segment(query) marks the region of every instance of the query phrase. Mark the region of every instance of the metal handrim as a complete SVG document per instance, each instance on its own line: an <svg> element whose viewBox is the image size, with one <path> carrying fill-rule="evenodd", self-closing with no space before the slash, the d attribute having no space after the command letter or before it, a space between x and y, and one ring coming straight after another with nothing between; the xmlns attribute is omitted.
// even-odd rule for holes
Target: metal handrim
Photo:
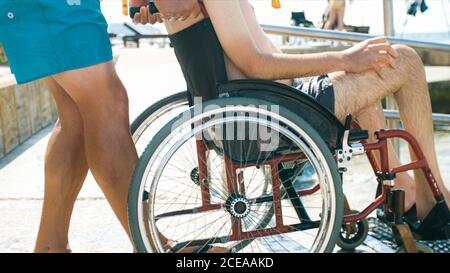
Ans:
<svg viewBox="0 0 450 273"><path fill-rule="evenodd" d="M297 137L292 139L303 147L307 153L309 159L313 161L316 169L321 170L317 172L323 176L320 180L322 185L321 184L322 197L325 193L334 192L333 185L334 184L325 182L327 177L331 177L329 167L319 163L318 161L325 162L323 156L318 148L310 138L305 134L303 130L291 122L278 115L258 108L242 107L233 107L232 112L241 112L243 111L256 113L271 117L281 121L297 131L309 145L307 145ZM329 212L322 212L323 220L320 227L321 233L317 238L319 237L325 241L330 238L330 234L324 231L324 224L334 217L334 211L332 208ZM183 128L188 125L195 124L196 121L201 120L207 116L219 113L224 110L215 111L211 111L195 117L191 120L188 121L177 128ZM159 154L163 146L167 144L180 130L176 130L158 147L158 151L154 154ZM152 233L157 234L154 232L156 228L152 209L150 209L150 218ZM150 161L143 177L145 181L149 174L154 159L153 157ZM158 176L155 175L151 185L152 189L149 191L154 194L154 190L157 186ZM324 200L326 208L330 202L331 208L336 207L336 201L331 198L331 200ZM176 150L173 147L166 155L164 160L167 162ZM213 126L213 124L206 123L196 129L196 131L202 131L208 126ZM180 147L188 138L184 137L183 139L180 139L174 147ZM160 251L163 249L161 244L155 236L152 236L152 238L158 246ZM141 183L139 196L141 196L145 186L145 183ZM141 202L138 202L139 209L139 216L142 212L142 207ZM140 230L144 232L142 219L140 219ZM145 242L146 246L150 250L150 242ZM319 247L314 247L319 251L324 250ZM317 154L319 160L315 160L315 154ZM165 165L164 163L159 169L163 168ZM245 120L245 117L241 117L241 120ZM231 108L226 108L228 112ZM283 128L276 128L280 130ZM316 241L315 245L319 243ZM313 149L311 151L309 147Z"/></svg>

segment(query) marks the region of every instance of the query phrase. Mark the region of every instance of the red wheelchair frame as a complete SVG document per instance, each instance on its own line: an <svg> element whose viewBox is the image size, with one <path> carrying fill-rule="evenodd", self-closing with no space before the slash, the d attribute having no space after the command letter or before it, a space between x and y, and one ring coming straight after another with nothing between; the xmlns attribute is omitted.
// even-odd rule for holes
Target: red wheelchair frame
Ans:
<svg viewBox="0 0 450 273"><path fill-rule="evenodd" d="M361 143L379 183L382 183L382 192L375 200L360 213L347 215L343 219L343 223L353 223L365 218L382 204L386 213L389 209L389 197L392 190L395 185L392 181L398 173L421 169L437 201L442 200L443 197L425 157L422 151L414 137L406 131L398 129L390 129L388 130L382 130L375 133L377 141L371 144L366 140L362 140ZM273 196L265 202L273 201L274 205L275 227L262 230L250 231L246 232L242 230L241 220L235 216L231 217L232 231L227 240L231 241L246 240L266 236L297 231L303 228L312 228L319 223L312 222L290 225L283 224L283 214L281 206L281 202L282 198L280 189L281 184L279 174L279 163L302 159L301 156L306 159L305 155L299 154L290 154L270 159L258 165L267 165L271 167ZM225 208L226 204L212 204L209 186L201 181L207 181L208 174L208 170L206 162L207 155L207 151L212 148L207 146L203 141L197 139L196 144L197 154L199 165L199 178L201 190L202 206L194 209L199 212L203 212ZM389 167L388 148L388 140L393 138L399 138L405 140L411 147L416 159L410 163L393 168ZM234 163L224 152L224 159L226 171L226 177L227 189L230 196L234 194L240 194L245 195L245 189L242 174L237 172L241 168L256 166L256 163ZM320 190L320 185L317 184L308 189L297 191L298 196L302 196L312 194ZM381 166L376 162L375 151L379 151ZM350 211L347 201L345 207L346 212ZM352 127L360 129L355 122ZM403 211L397 211L398 214L403 215ZM401 204L395 206L402 208Z"/></svg>
<svg viewBox="0 0 450 273"><path fill-rule="evenodd" d="M373 170L378 178L378 182L382 183L385 178L389 177L388 181L394 179L396 174L413 170L421 169L424 174L429 186L432 191L436 201L440 201L443 197L425 157L419 145L416 140L411 134L404 130L395 129L377 131L375 135L378 141L374 143L370 143L366 140L361 141ZM388 149L388 139L399 138L405 140L412 149L416 159L412 162L394 168L390 168L389 164ZM383 183L382 186L382 193L377 197L375 201L371 204L359 214L344 216L344 223L354 222L362 219L366 217L383 203L386 211L388 208L388 196L395 185ZM379 151L381 166L377 163L374 152Z"/></svg>

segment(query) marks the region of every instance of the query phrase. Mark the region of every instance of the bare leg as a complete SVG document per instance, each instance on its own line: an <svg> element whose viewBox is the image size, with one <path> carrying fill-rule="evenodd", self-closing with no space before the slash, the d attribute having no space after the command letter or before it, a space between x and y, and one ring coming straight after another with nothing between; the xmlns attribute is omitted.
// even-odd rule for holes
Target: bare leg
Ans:
<svg viewBox="0 0 450 273"><path fill-rule="evenodd" d="M337 21L338 19L337 29L340 31L344 31L345 29L344 19L345 15L345 7L344 5L337 13Z"/></svg>
<svg viewBox="0 0 450 273"><path fill-rule="evenodd" d="M361 127L369 132L369 141L375 142L375 138L374 133L382 129L387 128L386 122L382 108L382 105L379 103L361 110L356 118ZM405 210L409 210L416 202L416 188L413 180L411 176L406 173L401 173L397 175L395 180L396 184L395 189L401 189L405 190ZM396 167L402 165L391 141L388 141L389 163L391 167ZM378 153L375 154L379 166L381 163Z"/></svg>
<svg viewBox="0 0 450 273"><path fill-rule="evenodd" d="M327 21L324 28L328 30L334 29L333 28L333 27L336 21L337 17L337 13L334 11L330 11L328 20Z"/></svg>
<svg viewBox="0 0 450 273"><path fill-rule="evenodd" d="M383 79L373 72L357 74L348 74L336 73L330 75L335 87L336 103L336 115L343 121L347 112L356 115L363 109L378 102L388 95L394 94L398 105L404 128L416 138L430 166L439 187L443 192L446 201L450 202L450 194L443 182L438 165L435 151L431 105L423 64L415 51L408 47L397 45L395 47L401 56L395 62L397 69L386 68L382 71ZM418 218L423 219L435 204L435 200L421 171L414 171L417 191L417 202ZM415 156L411 155L412 160Z"/></svg>
<svg viewBox="0 0 450 273"><path fill-rule="evenodd" d="M36 252L69 252L68 239L68 233L71 215L76 198L82 186L88 171L88 167L85 157L83 135L83 125L81 116L75 103L53 79L47 78L45 81L55 100L58 108L59 118L52 133L47 149L45 157L45 193L40 226L35 249Z"/></svg>
<svg viewBox="0 0 450 273"><path fill-rule="evenodd" d="M135 165L138 159L137 153L131 137L129 126L128 99L125 89L117 75L112 63L108 62L94 66L73 71L68 71L54 76L55 80L63 87L76 103L83 119L84 140L87 162L95 178L123 227L128 233L127 205L128 188Z"/></svg>

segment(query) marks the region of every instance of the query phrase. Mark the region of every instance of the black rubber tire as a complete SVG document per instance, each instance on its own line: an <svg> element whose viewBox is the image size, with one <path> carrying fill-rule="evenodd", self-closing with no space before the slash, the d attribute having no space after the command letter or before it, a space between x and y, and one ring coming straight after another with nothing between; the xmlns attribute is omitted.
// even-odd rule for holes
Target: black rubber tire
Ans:
<svg viewBox="0 0 450 273"><path fill-rule="evenodd" d="M179 92L158 101L150 106L143 112L132 122L131 127L131 133L133 136L136 131L147 119L149 117L164 106L175 102L188 101L188 92L186 91L182 91L184 92Z"/></svg>
<svg viewBox="0 0 450 273"><path fill-rule="evenodd" d="M143 234L140 233L138 215L139 192L142 178L145 173L147 165L156 150L162 141L170 135L172 126L175 122L179 122L181 118L190 116L197 112L194 108L190 108L190 112L184 113L175 118L170 122L155 136L153 140L147 147L138 163L133 175L128 197L128 213L130 230L133 242L137 252L142 253L148 252L143 241ZM325 159L325 164L329 167L334 184L336 208L334 219L330 220L332 228L328 243L323 252L333 252L342 225L344 201L342 184L339 172L334 158L329 149L329 147L312 127L300 117L282 106L279 106L279 114L301 128L315 143ZM202 106L215 105L220 107L224 107L232 105L278 105L267 101L253 98L236 97L230 98L222 98L209 101Z"/></svg>
<svg viewBox="0 0 450 273"><path fill-rule="evenodd" d="M369 224L367 219L362 219L364 220L357 221L356 224L358 228L357 233L354 237L350 239L344 238L342 233L341 231L338 237L337 244L342 250L348 251L352 251L354 250L364 242L368 235L369 229ZM360 212L352 210L350 214L358 213ZM343 224L342 228L346 228L343 226L346 224Z"/></svg>
<svg viewBox="0 0 450 273"><path fill-rule="evenodd" d="M187 90L182 92L179 92L167 97L160 100L150 106L143 112L132 122L131 127L131 133L133 137L136 132L148 119L150 117L160 110L163 107L169 104L186 102L184 103L188 104L188 94ZM273 214L273 209L271 209L269 213L265 218L269 220L263 220L259 227L262 228L268 224L270 219ZM245 247L246 243L241 243L237 246L231 248L235 250Z"/></svg>

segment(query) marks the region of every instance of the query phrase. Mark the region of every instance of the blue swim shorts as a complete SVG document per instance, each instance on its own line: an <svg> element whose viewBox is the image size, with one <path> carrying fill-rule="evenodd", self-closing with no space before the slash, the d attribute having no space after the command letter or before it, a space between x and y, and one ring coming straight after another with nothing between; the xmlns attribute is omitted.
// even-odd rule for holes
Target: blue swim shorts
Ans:
<svg viewBox="0 0 450 273"><path fill-rule="evenodd" d="M3 45L12 70L18 83L24 83L70 70L82 68L110 61L112 60L112 51L107 30L107 23L101 12L99 0L0 0L0 41Z"/></svg>

